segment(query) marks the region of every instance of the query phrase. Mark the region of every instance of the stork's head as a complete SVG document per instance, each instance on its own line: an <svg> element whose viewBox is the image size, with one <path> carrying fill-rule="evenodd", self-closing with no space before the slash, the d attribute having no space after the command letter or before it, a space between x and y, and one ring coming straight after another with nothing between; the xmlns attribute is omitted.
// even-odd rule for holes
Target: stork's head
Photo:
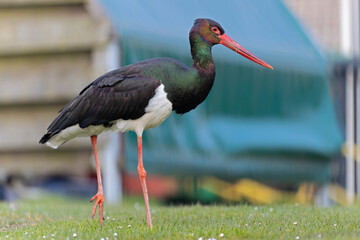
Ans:
<svg viewBox="0 0 360 240"><path fill-rule="evenodd" d="M226 35L224 30L219 23L213 20L209 19L196 19L192 28L190 32L190 42L196 35L200 36L201 40L213 46L217 44L221 44L229 48L239 54L247 58L252 61L261 65L268 68L273 69L271 66L248 51L236 42Z"/></svg>

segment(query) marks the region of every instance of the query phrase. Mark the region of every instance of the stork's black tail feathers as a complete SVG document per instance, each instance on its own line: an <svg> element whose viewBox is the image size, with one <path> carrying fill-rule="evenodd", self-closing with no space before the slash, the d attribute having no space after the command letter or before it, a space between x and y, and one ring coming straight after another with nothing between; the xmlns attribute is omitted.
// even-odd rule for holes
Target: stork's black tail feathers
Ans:
<svg viewBox="0 0 360 240"><path fill-rule="evenodd" d="M62 130L69 126L70 126L76 123L75 119L71 118L69 115L69 110L71 113L71 105L75 102L78 97L71 101L63 108L59 111L59 114L52 122L47 129L48 130L46 134L40 139L39 143L44 144L52 137L57 134Z"/></svg>
<svg viewBox="0 0 360 240"><path fill-rule="evenodd" d="M53 136L59 132L59 131L57 132L49 132L44 135L40 140L39 143L44 144Z"/></svg>
<svg viewBox="0 0 360 240"><path fill-rule="evenodd" d="M44 144L48 141L51 136L51 133L47 133L40 139L39 143Z"/></svg>

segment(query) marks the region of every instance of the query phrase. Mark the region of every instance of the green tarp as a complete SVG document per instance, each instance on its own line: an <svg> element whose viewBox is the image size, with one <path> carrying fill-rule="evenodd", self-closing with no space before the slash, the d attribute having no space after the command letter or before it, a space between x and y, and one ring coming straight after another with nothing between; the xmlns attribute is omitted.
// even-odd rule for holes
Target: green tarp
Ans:
<svg viewBox="0 0 360 240"><path fill-rule="evenodd" d="M152 1L130 0L100 0L120 37L122 64L126 65L145 59L155 57L173 57L191 66L190 48L187 35L195 18L210 18L220 22L227 34L257 56L264 60L274 67L273 71L260 66L221 46L214 46L213 55L216 66L216 78L214 86L206 101L195 110L182 116L178 116L174 113L159 127L144 132L144 164L149 173L179 175L205 175L209 174L228 179L236 179L246 177L276 181L296 182L301 181L329 181L329 169L331 157L338 152L343 139L336 121L332 102L329 92L329 75L325 59L281 1L276 0L262 1L258 0L196 1L186 0L178 1L156 0ZM135 173L137 162L136 135L130 132L127 136L126 151L126 169Z"/></svg>

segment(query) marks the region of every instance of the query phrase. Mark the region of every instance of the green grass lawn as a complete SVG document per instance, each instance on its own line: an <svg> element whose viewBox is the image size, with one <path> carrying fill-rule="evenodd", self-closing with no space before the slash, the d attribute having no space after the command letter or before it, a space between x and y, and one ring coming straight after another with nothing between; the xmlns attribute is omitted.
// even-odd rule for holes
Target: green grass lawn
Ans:
<svg viewBox="0 0 360 240"><path fill-rule="evenodd" d="M213 238L218 239L360 239L360 207L343 207L317 208L309 206L282 205L268 206L238 205L225 205L221 204L208 206L199 205L187 206L167 206L151 203L154 229L150 231L147 225L144 206L142 198L130 199L125 199L123 204L116 206L105 206L104 214L106 219L103 228L99 226L98 214L96 219L92 220L90 216L92 205L89 201L46 197L39 200L27 200L10 204L6 202L0 203L0 239L108 239L209 239Z"/></svg>

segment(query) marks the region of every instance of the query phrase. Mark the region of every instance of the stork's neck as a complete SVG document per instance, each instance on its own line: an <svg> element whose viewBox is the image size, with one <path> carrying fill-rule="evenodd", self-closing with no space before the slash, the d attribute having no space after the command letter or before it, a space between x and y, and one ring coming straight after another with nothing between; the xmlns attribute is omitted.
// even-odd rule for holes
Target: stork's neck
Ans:
<svg viewBox="0 0 360 240"><path fill-rule="evenodd" d="M173 76L165 80L165 90L168 94L168 97L172 103L173 110L180 114L185 113L195 108L206 99L213 85L215 77L215 66L212 59L211 50L212 45L207 42L200 36L196 30L190 32L190 39L191 51L193 62L192 66L189 70L183 67L178 69Z"/></svg>
<svg viewBox="0 0 360 240"><path fill-rule="evenodd" d="M200 75L214 75L215 73L215 66L212 57L211 51L212 45L207 42L197 33L198 34L194 34L190 35L190 39L191 51L192 59L193 61L192 68L196 69Z"/></svg>
<svg viewBox="0 0 360 240"><path fill-rule="evenodd" d="M174 86L169 92L169 98L171 99L173 106L173 110L181 114L185 113L195 108L206 99L213 85L215 77L215 67L211 53L211 45L202 39L197 33L193 35L191 31L190 36L191 51L193 62L191 69L183 73L174 78L175 79L180 76L181 80L173 82L169 84Z"/></svg>

